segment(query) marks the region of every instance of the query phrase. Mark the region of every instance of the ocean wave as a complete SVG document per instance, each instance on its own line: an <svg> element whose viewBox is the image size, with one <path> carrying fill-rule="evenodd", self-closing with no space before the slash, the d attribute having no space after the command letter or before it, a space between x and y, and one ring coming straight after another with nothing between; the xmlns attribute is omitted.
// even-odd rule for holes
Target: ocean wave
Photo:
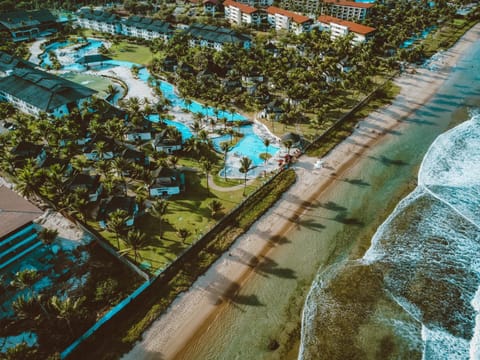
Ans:
<svg viewBox="0 0 480 360"><path fill-rule="evenodd" d="M477 358L480 354L480 262L477 257L480 252L480 154L480 114L472 111L471 119L439 136L429 149L420 167L417 188L399 203L387 220L379 227L364 258L336 270L334 275L315 284L310 292L304 311L300 359L306 359L355 357L360 359L374 356L397 358L452 359ZM339 339L343 334L350 342ZM378 330L374 336L373 327Z"/></svg>

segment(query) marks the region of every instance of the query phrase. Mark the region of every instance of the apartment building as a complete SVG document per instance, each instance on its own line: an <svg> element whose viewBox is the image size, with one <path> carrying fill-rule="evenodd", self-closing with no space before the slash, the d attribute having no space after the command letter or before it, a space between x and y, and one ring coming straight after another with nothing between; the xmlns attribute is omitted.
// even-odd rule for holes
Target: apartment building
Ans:
<svg viewBox="0 0 480 360"><path fill-rule="evenodd" d="M254 7L258 8L262 8L270 6L273 4L273 0L238 0L237 2Z"/></svg>
<svg viewBox="0 0 480 360"><path fill-rule="evenodd" d="M266 9L268 23L278 31L283 30L294 33L298 35L304 32L310 31L313 21L309 17L290 11L273 6L271 6Z"/></svg>
<svg viewBox="0 0 480 360"><path fill-rule="evenodd" d="M151 40L157 38L161 38L166 41L172 35L174 30L171 24L159 20L146 17L136 16L131 16L125 21L121 23L121 34L128 36L142 38L147 40Z"/></svg>
<svg viewBox="0 0 480 360"><path fill-rule="evenodd" d="M231 0L227 0L223 3L225 11L225 17L231 24L244 25L254 25L252 26L260 25L262 21L262 14L260 10L254 7Z"/></svg>
<svg viewBox="0 0 480 360"><path fill-rule="evenodd" d="M78 11L77 15L77 23L80 27L89 29L105 33L114 34L121 34L121 26L120 19L117 15L99 10L94 10L83 8Z"/></svg>
<svg viewBox="0 0 480 360"><path fill-rule="evenodd" d="M368 41L374 33L376 29L375 28L359 24L345 20L325 15L321 15L318 19L319 26L321 30L326 30L331 32L331 38L333 39L353 33L354 37L351 43L357 44L363 42Z"/></svg>
<svg viewBox="0 0 480 360"><path fill-rule="evenodd" d="M203 46L218 50L222 50L224 44L235 44L247 49L251 47L251 38L247 35L239 33L234 30L226 28L203 24L193 24L184 31L191 37L190 42L190 46Z"/></svg>
<svg viewBox="0 0 480 360"><path fill-rule="evenodd" d="M330 16L345 20L353 20L360 21L364 20L367 16L369 12L374 5L373 3L359 3L351 1L339 0L324 0L321 4L321 14Z"/></svg>

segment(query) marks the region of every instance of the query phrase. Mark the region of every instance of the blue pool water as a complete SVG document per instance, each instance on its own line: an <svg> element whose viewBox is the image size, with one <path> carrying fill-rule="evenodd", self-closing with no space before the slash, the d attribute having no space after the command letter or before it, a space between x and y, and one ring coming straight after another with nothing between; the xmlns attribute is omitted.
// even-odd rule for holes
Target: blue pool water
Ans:
<svg viewBox="0 0 480 360"><path fill-rule="evenodd" d="M159 81L159 87L165 98L171 102L172 106L176 106L194 113L201 113L208 117L212 117L225 118L229 121L243 121L248 120L240 114L221 110L216 114L216 108L205 106L193 100L188 106L184 99L180 98L176 93L173 85L164 81ZM252 159L253 165L260 165L264 161L258 156L266 151L262 139L253 132L253 126L242 126L240 130L244 135L242 139L234 146L231 152L240 156L246 156ZM100 69L106 69L117 66L125 67L130 69L134 66L140 67L138 78L143 81L147 82L150 77L149 71L141 65L126 61L114 60L107 60ZM74 52L72 55L76 60L87 54L92 54L97 52L97 50L104 42L94 39L88 39L89 45ZM41 57L43 66L51 63L47 53L50 51L60 49L72 44L70 42L53 43L46 47L45 53ZM175 126L182 134L184 140L192 137L192 133L188 126L181 123L169 120L164 120L168 125ZM85 67L77 63L74 63L64 66L64 70L79 71L86 71ZM223 136L214 139L214 144L217 150L220 150L220 142L229 141L229 136ZM280 148L273 146L269 146L268 151L271 155L275 154ZM155 122L159 121L158 115L151 115L148 120Z"/></svg>
<svg viewBox="0 0 480 360"><path fill-rule="evenodd" d="M100 48L103 43L102 41L94 39L88 39L88 45L82 48L72 52L74 59L79 59L87 54L90 54ZM64 42L56 42L49 45L45 47L45 52L41 56L41 66L45 67L48 65L52 65L48 52L64 48L73 44L71 41L66 41ZM80 39L77 45L81 45L83 41ZM70 53L67 49L66 52Z"/></svg>
<svg viewBox="0 0 480 360"><path fill-rule="evenodd" d="M255 166L263 164L264 160L260 158L260 154L265 152L266 148L264 144L262 139L260 138L254 133L252 125L241 126L240 130L244 135L230 151L231 154L236 154L241 157L245 156L250 158ZM223 142L230 141L230 135L222 135L224 136L217 137L213 139L214 146L216 150L221 152L220 144ZM272 156L279 151L278 147L271 145L268 148L268 153Z"/></svg>
<svg viewBox="0 0 480 360"><path fill-rule="evenodd" d="M177 106L183 109L186 109L193 113L201 113L207 116L215 116L227 118L230 121L241 121L248 120L240 114L219 110L218 115L215 115L215 108L203 105L194 101L188 106L183 99L178 96L175 92L174 86L167 82L161 81L159 86L164 96L171 102L173 106ZM150 74L146 68L141 65L126 61L114 60L110 60L105 62L103 66L98 69L105 69L116 66L131 68L135 66L141 67L138 76L140 80L147 82L150 77ZM89 45L76 51L73 55L75 59L79 59L87 54L97 53L96 49L100 48L103 43L101 40L93 39L88 39ZM68 41L66 42L58 42L50 44L45 48L45 52L41 57L42 61L41 63L43 67L52 64L48 54L49 51L53 51L67 46L73 43ZM76 63L75 63L64 66L64 70L81 71L85 71L85 67Z"/></svg>
<svg viewBox="0 0 480 360"><path fill-rule="evenodd" d="M404 41L400 46L400 48L407 48L411 46L414 42L420 39L425 39L428 35L434 28L435 27L431 27L424 30L423 30L419 36L415 36L411 38Z"/></svg>
<svg viewBox="0 0 480 360"><path fill-rule="evenodd" d="M189 127L182 123L170 120L164 119L163 122L169 126L172 126L178 129L182 135L182 138L183 142L187 139L192 137L193 136L192 132L189 128ZM154 122L159 122L159 114L156 114L148 116L148 120Z"/></svg>

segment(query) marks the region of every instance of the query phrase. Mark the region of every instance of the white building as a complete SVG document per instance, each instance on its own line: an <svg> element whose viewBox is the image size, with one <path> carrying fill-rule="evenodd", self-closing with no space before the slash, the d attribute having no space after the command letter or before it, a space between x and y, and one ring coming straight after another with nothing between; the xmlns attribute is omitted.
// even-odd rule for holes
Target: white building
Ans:
<svg viewBox="0 0 480 360"><path fill-rule="evenodd" d="M321 30L326 30L331 32L331 38L335 39L339 37L348 35L350 33L354 33L353 43L359 43L367 41L374 33L376 29L371 27L340 19L329 16L323 15L318 18L319 26Z"/></svg>
<svg viewBox="0 0 480 360"><path fill-rule="evenodd" d="M321 14L330 16L345 20L356 20L360 21L366 18L370 10L374 5L373 3L358 3L353 1L337 0L324 0L321 4Z"/></svg>
<svg viewBox="0 0 480 360"><path fill-rule="evenodd" d="M270 6L273 4L273 0L238 0L238 2L244 4L254 7L261 8Z"/></svg>
<svg viewBox="0 0 480 360"><path fill-rule="evenodd" d="M297 34L310 31L311 26L313 22L309 17L302 15L286 10L273 6L271 6L266 9L268 23L278 31L283 30Z"/></svg>
<svg viewBox="0 0 480 360"><path fill-rule="evenodd" d="M96 91L81 85L51 74L36 69L18 68L13 71L10 75L0 79L0 98L11 103L21 111L32 115L37 116L42 112L58 117L69 114L72 109L81 107L84 101L89 101L91 97Z"/></svg>
<svg viewBox="0 0 480 360"><path fill-rule="evenodd" d="M228 44L237 45L246 49L249 49L251 45L251 40L250 36L237 32L234 30L222 27L203 24L193 24L185 31L190 37L190 46L199 46L211 48L217 50L222 50L224 44Z"/></svg>
<svg viewBox="0 0 480 360"><path fill-rule="evenodd" d="M77 14L77 23L80 27L100 32L112 34L119 34L121 31L120 18L114 14L106 12L99 10L94 10L82 8Z"/></svg>
<svg viewBox="0 0 480 360"><path fill-rule="evenodd" d="M225 18L231 23L240 25L244 24L249 25L260 25L262 18L260 10L254 7L231 0L227 0L223 3L225 11Z"/></svg>
<svg viewBox="0 0 480 360"><path fill-rule="evenodd" d="M134 37L142 38L146 40L151 40L156 38L160 38L167 41L173 33L173 28L170 24L163 21L145 17L135 16L130 16L126 21L121 24L121 31L123 35Z"/></svg>

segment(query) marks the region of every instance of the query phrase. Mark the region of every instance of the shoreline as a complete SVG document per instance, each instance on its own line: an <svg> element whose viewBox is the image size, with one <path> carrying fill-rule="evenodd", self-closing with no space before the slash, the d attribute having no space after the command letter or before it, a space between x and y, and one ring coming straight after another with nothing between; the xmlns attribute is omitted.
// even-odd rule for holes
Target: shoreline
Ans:
<svg viewBox="0 0 480 360"><path fill-rule="evenodd" d="M355 165L369 147L386 140L389 131L405 126L401 121L418 109L434 95L442 84L447 80L450 73L471 42L479 38L480 23L471 28L451 49L442 52L434 61L438 66L435 71L429 62L429 67L417 68L415 74L405 73L394 79L394 83L401 86L401 91L391 104L372 113L357 124L353 133L323 158L325 166L320 169L314 169L315 158L303 155L293 166L297 171L297 183L261 218L243 235L238 238L228 253L224 254L206 273L195 282L191 288L176 299L165 313L144 333L143 338L123 359L153 359L161 357L165 359L177 359L182 352L203 329L209 326L211 321L219 316L223 308L229 303L228 299L235 294L254 272L253 268L260 262L260 258L266 254L274 253L275 240L285 235L308 208L311 202L319 199L322 193L335 185L336 179Z"/></svg>

